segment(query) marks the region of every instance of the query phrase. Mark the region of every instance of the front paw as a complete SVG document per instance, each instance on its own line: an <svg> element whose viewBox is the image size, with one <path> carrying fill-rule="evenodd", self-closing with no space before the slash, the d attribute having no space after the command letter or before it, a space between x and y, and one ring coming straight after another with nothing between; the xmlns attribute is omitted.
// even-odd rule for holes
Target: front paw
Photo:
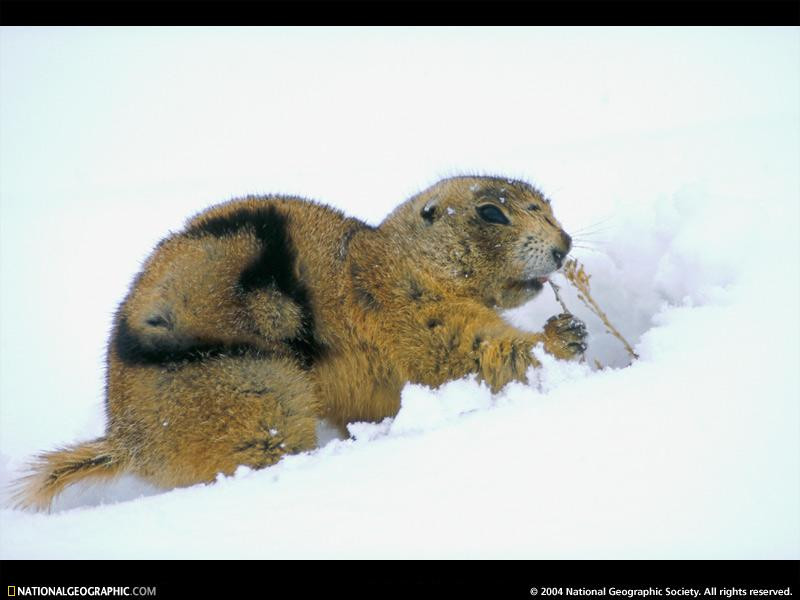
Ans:
<svg viewBox="0 0 800 600"><path fill-rule="evenodd" d="M497 393L500 389L510 382L515 381L527 382L526 371L530 365L539 365L532 353L535 342L531 340L509 338L483 342L480 347L479 370L479 377L488 384L493 393Z"/></svg>
<svg viewBox="0 0 800 600"><path fill-rule="evenodd" d="M561 359L571 359L581 356L587 349L586 339L587 335L586 325L579 319L568 312L552 317L546 322L544 329L544 347L547 352Z"/></svg>

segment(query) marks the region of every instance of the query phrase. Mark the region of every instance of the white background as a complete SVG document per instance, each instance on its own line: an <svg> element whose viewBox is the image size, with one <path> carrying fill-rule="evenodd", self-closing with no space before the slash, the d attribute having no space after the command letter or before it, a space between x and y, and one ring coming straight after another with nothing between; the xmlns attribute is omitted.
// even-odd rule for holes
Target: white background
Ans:
<svg viewBox="0 0 800 600"><path fill-rule="evenodd" d="M163 493L131 479L102 490L72 490L49 516L4 509L0 515L0 554L4 557L532 557L800 558L799 260L800 222L800 30L793 28L246 29L2 28L0 40L0 484L14 478L32 453L103 433L103 364L111 316L142 261L156 242L206 206L243 194L284 192L321 200L376 225L399 202L445 175L476 172L527 178L553 199L556 216L584 247L574 250L591 274L594 296L643 357L631 368L621 347L572 294L567 303L591 327L590 357L615 368L602 371L548 363L529 386L514 386L496 398L469 380L435 391L409 387L395 421L354 427L358 440L340 441L257 474L245 472L214 485ZM507 316L516 324L535 329L559 307L546 295Z"/></svg>

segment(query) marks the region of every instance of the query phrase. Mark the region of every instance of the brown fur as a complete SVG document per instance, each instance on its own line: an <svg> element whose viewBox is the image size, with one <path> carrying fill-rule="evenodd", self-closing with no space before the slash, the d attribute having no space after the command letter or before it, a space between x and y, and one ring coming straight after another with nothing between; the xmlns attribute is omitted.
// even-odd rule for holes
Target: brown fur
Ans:
<svg viewBox="0 0 800 600"><path fill-rule="evenodd" d="M103 439L40 456L18 497L22 506L45 507L67 485L84 478L110 477L126 470L166 488L213 480L218 473L231 474L239 464L257 468L273 464L285 454L311 449L316 445L315 427L322 419L344 431L347 422L376 421L399 411L401 388L409 381L435 386L474 372L496 391L512 380L524 381L527 368L538 363L530 351L538 342L559 358L572 358L584 350L585 327L567 315L550 320L541 334L519 331L502 320L496 309L517 306L538 294L542 279L559 267L571 243L555 219L548 201L534 188L522 182L490 177L461 177L444 180L399 206L377 229L327 207L297 198L253 197L218 205L189 220L184 230L164 240L147 261L117 313L108 352L107 391L107 433ZM486 222L477 211L491 204L510 221L506 224Z"/></svg>

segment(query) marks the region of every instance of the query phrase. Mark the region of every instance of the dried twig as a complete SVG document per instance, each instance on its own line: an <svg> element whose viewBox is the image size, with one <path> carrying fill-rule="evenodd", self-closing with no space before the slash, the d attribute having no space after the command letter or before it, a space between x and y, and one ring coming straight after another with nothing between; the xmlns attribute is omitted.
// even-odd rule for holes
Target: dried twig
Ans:
<svg viewBox="0 0 800 600"><path fill-rule="evenodd" d="M562 307L564 313L568 314L572 314L562 299L559 293L560 287L548 279L548 282L553 290L556 299ZM584 363L586 359L585 355L581 355L579 362Z"/></svg>
<svg viewBox="0 0 800 600"><path fill-rule="evenodd" d="M578 291L578 298L593 312L601 319L607 328L608 332L618 338L623 344L629 354L635 359L639 358L627 341L611 323L606 315L591 296L590 291L590 285L589 281L592 276L585 272L584 267L578 263L576 259L570 259L565 264L563 268L563 272L566 278ZM556 291L557 300L564 306L557 293Z"/></svg>
<svg viewBox="0 0 800 600"><path fill-rule="evenodd" d="M554 283L548 278L548 282L553 290L555 297L558 302L562 307L563 311L566 313L571 314L571 313L562 299L559 293L560 287Z"/></svg>

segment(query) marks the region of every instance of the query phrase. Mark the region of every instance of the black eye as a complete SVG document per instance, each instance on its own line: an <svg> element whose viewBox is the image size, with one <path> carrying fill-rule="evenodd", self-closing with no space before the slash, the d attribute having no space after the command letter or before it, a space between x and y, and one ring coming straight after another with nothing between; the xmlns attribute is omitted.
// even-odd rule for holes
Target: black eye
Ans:
<svg viewBox="0 0 800 600"><path fill-rule="evenodd" d="M432 224L434 220L436 208L434 205L430 205L426 204L422 209L420 213L421 217L429 224Z"/></svg>
<svg viewBox="0 0 800 600"><path fill-rule="evenodd" d="M492 204L487 204L476 207L477 212L484 221L497 224L508 225L510 222L501 210Z"/></svg>

